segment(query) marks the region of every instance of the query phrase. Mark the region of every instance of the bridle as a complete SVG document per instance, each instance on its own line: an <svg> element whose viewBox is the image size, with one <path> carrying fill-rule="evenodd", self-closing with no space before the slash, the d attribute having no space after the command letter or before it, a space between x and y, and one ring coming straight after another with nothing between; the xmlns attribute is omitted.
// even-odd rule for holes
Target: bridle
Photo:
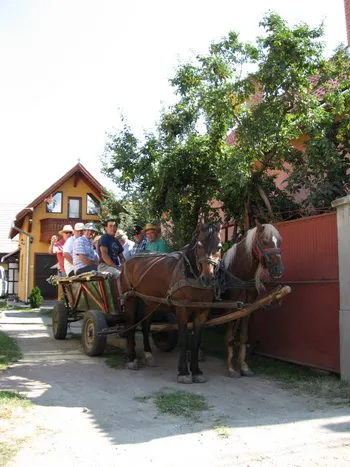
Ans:
<svg viewBox="0 0 350 467"><path fill-rule="evenodd" d="M264 248L262 244L255 234L255 238L253 244L253 253L255 257L261 265L262 267L267 269L270 271L277 266L272 262L270 255L278 256L281 257L281 249L277 247L271 248Z"/></svg>
<svg viewBox="0 0 350 467"><path fill-rule="evenodd" d="M210 264L214 266L214 269L218 267L220 263L220 258L216 259L213 258L212 254L205 254L205 256L198 257L197 250L198 247L203 248L202 242L199 240L197 240L193 247L196 264L196 266L199 274L198 278L200 276L201 266L202 263L206 264ZM220 248L220 242L218 245L218 251Z"/></svg>

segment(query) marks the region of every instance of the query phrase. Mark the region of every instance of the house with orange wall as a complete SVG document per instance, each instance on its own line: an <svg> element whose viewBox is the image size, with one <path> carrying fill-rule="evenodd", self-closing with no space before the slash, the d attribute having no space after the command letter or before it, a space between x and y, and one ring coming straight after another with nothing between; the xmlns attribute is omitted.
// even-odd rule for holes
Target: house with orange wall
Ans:
<svg viewBox="0 0 350 467"><path fill-rule="evenodd" d="M103 198L104 189L101 185L82 164L78 163L70 170L17 214L15 220L11 226L9 238L13 238L18 234L19 258L18 285L17 289L19 299L26 302L33 287L38 286L45 299L56 299L58 290L46 281L48 277L55 274L57 261L56 255L48 254L49 243L52 235L57 235L66 223L74 227L75 222L99 222L100 203Z"/></svg>

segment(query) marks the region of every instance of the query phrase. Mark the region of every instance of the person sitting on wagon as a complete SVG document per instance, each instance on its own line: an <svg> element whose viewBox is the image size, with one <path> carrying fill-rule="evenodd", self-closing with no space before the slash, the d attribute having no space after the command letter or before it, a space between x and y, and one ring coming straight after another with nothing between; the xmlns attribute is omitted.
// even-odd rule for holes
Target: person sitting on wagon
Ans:
<svg viewBox="0 0 350 467"><path fill-rule="evenodd" d="M130 256L140 253L144 251L147 243L147 239L144 235L142 227L138 225L135 225L133 231L133 235L135 242L130 252Z"/></svg>
<svg viewBox="0 0 350 467"><path fill-rule="evenodd" d="M97 270L98 258L93 246L93 238L97 230L93 223L88 223L84 225L84 234L80 237L75 239L73 246L73 259L74 271L76 275L92 271Z"/></svg>
<svg viewBox="0 0 350 467"><path fill-rule="evenodd" d="M58 263L58 276L62 277L66 276L64 264L64 258L63 249L66 242L73 234L73 228L69 225L65 225L63 229L58 232L63 238L59 241L56 235L52 235L50 245L48 250L49 254L56 254Z"/></svg>
<svg viewBox="0 0 350 467"><path fill-rule="evenodd" d="M121 268L121 264L125 261L123 254L123 247L115 236L117 228L116 223L114 219L106 219L104 227L106 233L102 235L98 242L97 250L100 261L98 266L98 270L102 272L107 272L111 273L115 277L119 277Z"/></svg>
<svg viewBox="0 0 350 467"><path fill-rule="evenodd" d="M123 248L123 255L125 259L125 260L130 256L130 252L134 245L134 242L128 238L127 233L120 229L118 229L115 236L119 241Z"/></svg>
<svg viewBox="0 0 350 467"><path fill-rule="evenodd" d="M145 228L144 230L148 241L146 245L145 246L145 251L158 252L167 253L169 252L169 248L167 244L163 239L159 237L159 229L156 225L149 223L148 223Z"/></svg>
<svg viewBox="0 0 350 467"><path fill-rule="evenodd" d="M73 247L75 240L83 235L84 229L84 224L80 222L75 224L74 229L74 235L69 238L64 244L63 248L64 264L64 269L67 276L70 277L74 275L73 254Z"/></svg>

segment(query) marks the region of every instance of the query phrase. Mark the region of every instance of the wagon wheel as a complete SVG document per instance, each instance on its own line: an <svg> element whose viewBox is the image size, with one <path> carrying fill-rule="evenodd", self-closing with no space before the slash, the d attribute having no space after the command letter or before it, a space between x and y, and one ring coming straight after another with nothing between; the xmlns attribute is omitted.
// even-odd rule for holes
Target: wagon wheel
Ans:
<svg viewBox="0 0 350 467"><path fill-rule="evenodd" d="M152 338L155 346L160 350L164 352L169 352L173 350L177 346L178 340L178 330L166 332L152 332ZM162 316L162 324L167 323L176 324L177 322L176 316L174 312L165 311Z"/></svg>
<svg viewBox="0 0 350 467"><path fill-rule="evenodd" d="M85 313L82 326L82 330L81 339L83 348L85 353L89 356L97 356L103 354L106 346L107 339L106 335L102 336L98 336L97 333L103 329L107 328L107 324L106 319L103 313L99 311L94 310L90 310Z"/></svg>
<svg viewBox="0 0 350 467"><path fill-rule="evenodd" d="M56 301L53 309L52 318L53 335L55 339L60 340L65 339L67 334L68 318L68 314L67 309L63 301Z"/></svg>

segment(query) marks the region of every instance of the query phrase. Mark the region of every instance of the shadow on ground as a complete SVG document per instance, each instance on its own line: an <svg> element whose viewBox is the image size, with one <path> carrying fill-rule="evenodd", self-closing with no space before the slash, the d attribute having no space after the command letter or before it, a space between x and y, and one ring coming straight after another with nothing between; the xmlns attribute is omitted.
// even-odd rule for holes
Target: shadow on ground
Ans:
<svg viewBox="0 0 350 467"><path fill-rule="evenodd" d="M207 383L198 385L180 385L176 383L177 351L167 354L155 350L156 368L143 367L138 371L133 372L126 369L114 370L106 366L103 358L90 358L82 353L79 339L56 341L52 337L50 328L8 323L4 329L10 335L16 338L24 354L24 358L1 376L0 385L2 390L16 390L27 395L34 403L44 407L75 408L88 417L95 427L115 444L143 443L154 439L188 433L195 433L212 428L220 423L229 428L266 426L286 424L324 417L326 408L316 404L310 398L293 395L279 388L277 383L260 378L242 378L233 380L227 377L224 363L214 358L209 358L202 363L202 369L208 379ZM189 420L164 414L159 414L154 404L153 397L158 390L173 391L182 390L204 395L210 406L209 410L201 414L198 421ZM343 424L326 425L327 429L337 431L338 426L347 432L349 425L347 421ZM332 410L333 416L340 416L347 413L344 409ZM5 314L11 319L11 312Z"/></svg>

